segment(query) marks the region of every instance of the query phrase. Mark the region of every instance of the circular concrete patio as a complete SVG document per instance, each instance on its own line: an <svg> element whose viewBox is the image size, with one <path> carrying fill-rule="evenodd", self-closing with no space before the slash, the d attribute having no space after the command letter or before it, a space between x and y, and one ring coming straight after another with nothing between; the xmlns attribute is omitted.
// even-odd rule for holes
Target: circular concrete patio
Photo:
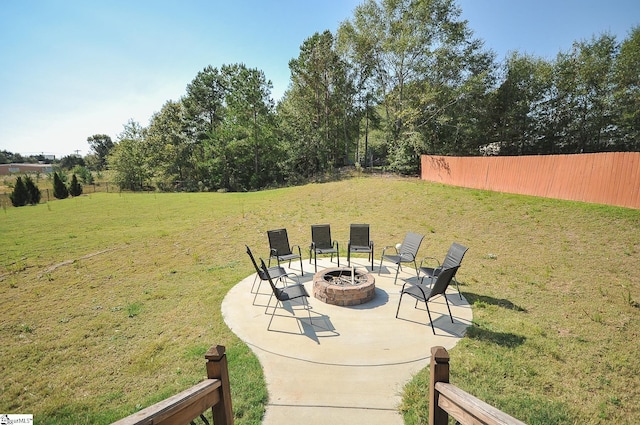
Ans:
<svg viewBox="0 0 640 425"><path fill-rule="evenodd" d="M268 282L263 282L254 304L254 294L250 292L256 274L248 276L231 289L222 302L222 311L225 322L255 353L263 367L269 395L264 424L350 424L356 422L371 424L403 424L402 417L397 411L403 386L417 372L428 365L431 347L439 344L450 350L464 334L472 319L471 309L466 300L451 286L447 294L454 321L449 318L443 297L438 297L429 303L436 332L433 336L424 304L414 308L414 298L403 297L398 320L395 316L402 285L406 280L416 282L415 270L404 266L394 286L395 265L384 263L379 277L377 260L374 271L376 294L372 301L358 306L345 307L326 304L312 297L308 299L311 309L311 319L301 304L285 303L285 309L277 308L270 330L266 330L273 310L264 312L271 293ZM299 262L293 262L287 270L297 274L311 296L314 266L304 261L305 274L300 277ZM371 271L366 258L352 258L352 265ZM324 258L318 260L318 269L337 266Z"/></svg>

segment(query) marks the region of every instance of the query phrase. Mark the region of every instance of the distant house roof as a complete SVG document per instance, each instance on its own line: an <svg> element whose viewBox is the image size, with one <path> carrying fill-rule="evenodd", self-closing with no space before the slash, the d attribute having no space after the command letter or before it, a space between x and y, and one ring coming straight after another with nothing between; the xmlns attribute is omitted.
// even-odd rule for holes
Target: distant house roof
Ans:
<svg viewBox="0 0 640 425"><path fill-rule="evenodd" d="M41 164L19 163L13 163L11 164L0 164L0 175L7 175L25 173L49 173L53 172L53 166L50 164Z"/></svg>

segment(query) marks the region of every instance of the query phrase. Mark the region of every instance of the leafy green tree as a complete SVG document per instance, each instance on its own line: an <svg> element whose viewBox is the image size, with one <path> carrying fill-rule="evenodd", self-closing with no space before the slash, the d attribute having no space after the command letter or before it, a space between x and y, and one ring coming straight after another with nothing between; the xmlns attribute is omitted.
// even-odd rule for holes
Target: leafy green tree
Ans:
<svg viewBox="0 0 640 425"><path fill-rule="evenodd" d="M358 115L354 105L355 89L345 61L341 59L334 45L334 36L328 31L316 33L302 44L299 56L289 62L292 82L290 90L284 95L286 103L279 109L283 116L285 138L290 145L288 149L292 166L291 173L309 176L348 163L349 147L355 147L358 137Z"/></svg>
<svg viewBox="0 0 640 425"><path fill-rule="evenodd" d="M366 163L370 157L369 148L369 138L370 130L376 130L380 128L380 115L377 109L377 105L384 94L383 88L377 83L381 82L375 78L375 74L381 51L376 34L376 26L368 22L371 18L369 10L364 4L361 8L355 10L353 20L343 22L337 31L336 40L336 48L338 52L346 61L348 65L348 70L355 89L353 104L357 112L356 119L362 121L359 126L362 134L362 151L359 142L356 146L355 163Z"/></svg>
<svg viewBox="0 0 640 425"><path fill-rule="evenodd" d="M419 155L424 152L461 154L473 151L480 143L482 131L476 124L486 116L486 93L493 83L493 53L485 51L481 41L473 38L465 20L460 20L460 10L452 0L426 0L422 1L402 0L365 0L354 12L355 18L341 25L341 44L344 50L352 53L350 57L359 63L357 67L372 74L365 81L375 83L375 89L367 89L369 93L375 93L383 107L383 124L387 134L389 161L393 169L406 172L416 172L419 165Z"/></svg>
<svg viewBox="0 0 640 425"><path fill-rule="evenodd" d="M89 143L91 151L92 151L96 158L95 166L97 171L104 170L106 166L106 162L107 158L111 151L115 146L110 136L103 134L97 134L87 138L87 142Z"/></svg>
<svg viewBox="0 0 640 425"><path fill-rule="evenodd" d="M41 192L40 190L33 181L31 177L27 175L25 178L25 185L28 195L28 203L32 205L36 205L40 203L41 197Z"/></svg>
<svg viewBox="0 0 640 425"><path fill-rule="evenodd" d="M144 141L144 129L136 121L130 120L125 124L123 132L119 135L119 141L112 150L107 160L107 164L110 170L114 171L114 179L120 189L125 189L135 191L142 190L151 184L152 171L149 166L149 156L148 148Z"/></svg>
<svg viewBox="0 0 640 425"><path fill-rule="evenodd" d="M94 180L93 174L92 173L87 167L78 165L74 167L72 171L74 175L78 175L81 181L85 184L93 184Z"/></svg>
<svg viewBox="0 0 640 425"><path fill-rule="evenodd" d="M194 143L189 139L186 131L187 125L184 104L180 101L168 101L163 106L160 111L154 114L147 129L145 140L148 146L149 156L149 165L153 172L153 176L159 189L164 190L172 190L177 187L194 187L197 180L197 165L193 153Z"/></svg>
<svg viewBox="0 0 640 425"><path fill-rule="evenodd" d="M615 129L612 118L613 106L614 64L617 48L614 37L608 34L604 34L589 41L575 42L570 52L562 52L558 54L554 67L553 90L548 106L545 134L553 143L555 153L571 153L594 152L612 150L614 145Z"/></svg>
<svg viewBox="0 0 640 425"><path fill-rule="evenodd" d="M226 89L224 85L223 77L218 69L211 66L207 66L197 74L193 81L187 85L187 93L183 100L187 113L188 118L191 119L193 136L197 139L206 138L208 134L212 133L215 129L222 121L224 117L224 101Z"/></svg>
<svg viewBox="0 0 640 425"><path fill-rule="evenodd" d="M63 157L60 161L60 167L67 170L70 170L77 166L84 166L85 162L83 158L77 155L68 155Z"/></svg>
<svg viewBox="0 0 640 425"><path fill-rule="evenodd" d="M7 164L11 163L10 158L11 160L13 155L11 152L4 150L0 150L0 164Z"/></svg>
<svg viewBox="0 0 640 425"><path fill-rule="evenodd" d="M82 194L83 190L82 186L79 182L75 173L74 175L73 173L71 182L69 188L69 194L74 197L79 196Z"/></svg>
<svg viewBox="0 0 640 425"><path fill-rule="evenodd" d="M69 192L67 187L57 172L54 172L53 177L53 194L55 198L60 199L65 199L69 196Z"/></svg>
<svg viewBox="0 0 640 425"><path fill-rule="evenodd" d="M616 142L616 147L621 150L640 151L640 71L640 26L636 26L631 31L628 37L621 43L615 66L615 86L613 95L615 100L615 124L619 131L619 136Z"/></svg>
<svg viewBox="0 0 640 425"><path fill-rule="evenodd" d="M193 144L192 155L196 165L194 179L202 187L213 188L216 184L216 172L211 169L211 161L224 162L220 157L211 158L213 152L212 145L216 143L215 139L218 126L224 121L226 88L224 82L224 78L219 69L211 66L207 66L197 74L193 81L187 85L187 92L182 101L186 110L186 134L189 140Z"/></svg>
<svg viewBox="0 0 640 425"><path fill-rule="evenodd" d="M521 155L538 153L544 140L539 137L540 120L545 119L540 110L540 105L544 104L551 92L552 76L552 64L544 60L514 52L506 60L504 67L504 79L498 88L493 92L491 97L488 138L487 142L497 143L499 147L499 153L503 155Z"/></svg>
<svg viewBox="0 0 640 425"><path fill-rule="evenodd" d="M258 188L270 181L275 169L271 160L277 154L273 99L271 99L271 82L266 79L262 71L248 68L242 64L223 65L220 69L208 66L201 71L187 87L187 93L180 103L166 103L161 112L153 117L146 139L152 151L156 152L152 166L165 186L172 179L181 181L187 190L245 190Z"/></svg>
<svg viewBox="0 0 640 425"><path fill-rule="evenodd" d="M9 195L13 206L18 207L24 206L28 204L29 198L29 194L24 182L23 182L21 176L17 177L13 192Z"/></svg>
<svg viewBox="0 0 640 425"><path fill-rule="evenodd" d="M219 129L218 136L213 139L211 157L223 159L214 163L220 179L220 186L233 191L238 191L261 188L271 180L277 167L274 161L278 152L278 143L275 137L274 105L271 95L272 86L261 70L246 67L244 64L223 65L221 72L226 89L225 98L225 117Z"/></svg>
<svg viewBox="0 0 640 425"><path fill-rule="evenodd" d="M25 158L21 155L18 153L13 153L6 150L2 150L1 152L0 150L0 164L19 163L23 163L27 162Z"/></svg>

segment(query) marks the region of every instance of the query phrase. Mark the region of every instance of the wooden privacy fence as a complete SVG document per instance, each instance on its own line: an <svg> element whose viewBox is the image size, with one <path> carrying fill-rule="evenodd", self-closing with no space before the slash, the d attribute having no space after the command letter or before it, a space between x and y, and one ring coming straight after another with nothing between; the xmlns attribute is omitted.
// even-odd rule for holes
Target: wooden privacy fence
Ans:
<svg viewBox="0 0 640 425"><path fill-rule="evenodd" d="M429 418L429 425L447 425L449 415L456 419L457 423L464 425L525 425L525 424L449 383L449 354L445 348L441 346L431 347L430 382Z"/></svg>
<svg viewBox="0 0 640 425"><path fill-rule="evenodd" d="M233 425L233 417L227 360L224 346L213 346L205 355L207 375L208 379L178 394L113 423L112 425L154 425L158 424L171 425L186 425L211 408L214 424L219 425Z"/></svg>
<svg viewBox="0 0 640 425"><path fill-rule="evenodd" d="M469 157L451 157L422 155L421 160L421 179L429 181L478 189L611 205L640 209L640 152L612 152L602 153L566 155Z"/></svg>

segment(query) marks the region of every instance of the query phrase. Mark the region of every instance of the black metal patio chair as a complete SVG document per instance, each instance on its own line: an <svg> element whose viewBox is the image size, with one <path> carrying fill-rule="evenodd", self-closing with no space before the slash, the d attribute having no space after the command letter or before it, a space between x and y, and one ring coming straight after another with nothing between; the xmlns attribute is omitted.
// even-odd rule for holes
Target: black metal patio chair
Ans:
<svg viewBox="0 0 640 425"><path fill-rule="evenodd" d="M452 279L456 273L459 267L452 267L441 270L437 277L426 278L430 281L425 284L424 282L415 283L405 282L402 288L396 314L397 319L403 295L408 295L412 297L416 300L414 308L416 308L419 301L424 302L426 307L433 334L435 335L435 331L428 303L429 301L439 295L444 297L451 320L452 324L454 321L446 295L446 291Z"/></svg>
<svg viewBox="0 0 640 425"><path fill-rule="evenodd" d="M252 284L251 291L254 295L253 305L255 305L255 302L260 289L262 282L268 280L267 276L263 270L259 267L253 255L251 250L248 245L244 245L246 246L246 251L256 271L256 275ZM278 281L283 277L292 275L286 271L283 267L279 266L274 266L267 269L268 274L274 281ZM258 282L257 288L256 286L256 282Z"/></svg>
<svg viewBox="0 0 640 425"><path fill-rule="evenodd" d="M304 274L302 262L302 257L300 247L299 245L290 246L287 231L288 230L284 229L271 230L267 231L270 248L269 267L272 258L276 258L279 266L281 261L289 261L289 267L291 264L291 260L296 259L300 259L301 271L301 275ZM297 254L293 253L293 248L297 248Z"/></svg>
<svg viewBox="0 0 640 425"><path fill-rule="evenodd" d="M426 277L433 277L438 275L444 268L460 267L465 254L469 248L455 242L450 247L444 259L441 264L435 257L426 257L422 259L418 270L418 274L423 273L422 280ZM461 300L462 298L458 282L454 275L453 280L455 283ZM438 265L434 267L430 267L424 264L434 260Z"/></svg>
<svg viewBox="0 0 640 425"><path fill-rule="evenodd" d="M304 286L300 283L295 283L279 288L274 283L268 272L268 269L263 260L261 258L261 267L266 276L272 290L272 294L265 310L266 315L270 306L271 298L276 297L276 304L273 308L273 310L267 329L269 330L279 303L285 311L284 302L289 302L298 299L302 302L304 308L308 312L310 324L312 321L310 311L310 307L307 300L309 295ZM292 305L292 312L295 317L295 312Z"/></svg>
<svg viewBox="0 0 640 425"><path fill-rule="evenodd" d="M413 232L408 232L399 248L392 246L388 246L383 248L379 271L379 275L382 268L382 262L385 260L394 264L397 266L394 282L395 286L402 263L409 263L413 262L417 273L418 267L416 261L417 254L424 236ZM391 249L392 247L395 251L395 254L386 254L387 249Z"/></svg>
<svg viewBox="0 0 640 425"><path fill-rule="evenodd" d="M369 224L350 224L350 237L348 243L347 257L349 267L350 263L351 253L368 253L368 258L371 262L371 269L373 272L374 266L374 243L370 238L370 228Z"/></svg>
<svg viewBox="0 0 640 425"><path fill-rule="evenodd" d="M312 257L315 265L315 270L317 273L317 254L331 254L331 258L330 261L333 261L333 255L336 254L338 267L340 265L339 254L339 245L337 241L332 239L330 225L326 224L321 225L312 225L311 227L312 241L309 250L310 255L309 262L311 263Z"/></svg>

